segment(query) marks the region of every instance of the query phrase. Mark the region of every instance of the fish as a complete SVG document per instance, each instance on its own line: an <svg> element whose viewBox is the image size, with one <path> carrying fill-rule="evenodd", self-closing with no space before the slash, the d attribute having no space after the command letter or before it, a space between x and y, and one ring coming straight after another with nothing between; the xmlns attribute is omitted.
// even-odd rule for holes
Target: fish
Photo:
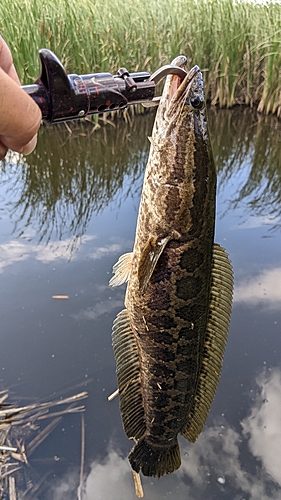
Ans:
<svg viewBox="0 0 281 500"><path fill-rule="evenodd" d="M216 172L207 125L202 72L196 64L187 73L183 80L177 75L167 75L157 112L150 141L151 145L143 183L133 251L122 255L114 266L110 286L117 286L126 283L125 308L117 316L113 324L112 341L116 364L120 410L124 429L128 438L135 442L128 457L133 473L157 477L172 473L180 467L181 461L178 435L182 435L192 443L196 441L206 421L219 381L230 322L233 291L233 271L229 257L224 248L214 242L216 187ZM185 69L187 60L185 56L179 56L171 63Z"/></svg>

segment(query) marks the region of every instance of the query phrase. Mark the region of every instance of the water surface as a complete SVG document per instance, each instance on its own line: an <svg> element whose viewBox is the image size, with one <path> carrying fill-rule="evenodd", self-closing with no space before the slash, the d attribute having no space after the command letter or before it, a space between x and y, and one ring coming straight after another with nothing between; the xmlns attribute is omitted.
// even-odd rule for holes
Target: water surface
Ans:
<svg viewBox="0 0 281 500"><path fill-rule="evenodd" d="M86 403L85 500L130 500L135 498L130 468L126 457L132 445L123 432L117 398L109 403L106 397L116 389L115 364L111 344L111 326L116 315L123 307L125 286L112 289L108 287L112 266L121 254L132 250L137 213L153 118L149 115L139 117L132 123L109 124L94 132L92 124L76 124L71 134L64 126L41 128L37 150L24 161L15 155L1 165L0 200L1 340L0 367L2 384L18 402L36 401L86 390L90 393ZM209 124L218 176L216 241L226 248L233 263L235 275L235 290L232 318L221 381L204 430L194 445L181 438L182 467L176 473L159 479L143 478L146 499L156 500L164 498L197 500L226 499L240 500L277 499L281 498L281 359L281 127L273 117L261 117L247 110L234 109L230 111L209 111ZM67 415L30 458L32 469L40 478L49 470L45 484L33 498L52 500L76 499L81 453L81 421L78 415ZM68 295L68 300L53 299L53 295Z"/></svg>

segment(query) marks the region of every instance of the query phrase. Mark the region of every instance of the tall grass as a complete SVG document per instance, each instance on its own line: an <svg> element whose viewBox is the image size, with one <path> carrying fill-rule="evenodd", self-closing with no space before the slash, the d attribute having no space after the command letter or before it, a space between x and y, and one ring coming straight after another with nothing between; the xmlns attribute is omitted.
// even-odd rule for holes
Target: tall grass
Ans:
<svg viewBox="0 0 281 500"><path fill-rule="evenodd" d="M39 69L38 48L45 47L54 51L69 72L81 73L107 71L114 73L121 66L126 66L130 71L145 70L152 71L182 52L187 56L190 64L198 64L204 71L207 97L214 104L229 107L237 103L245 103L252 106L257 105L259 111L276 113L281 118L281 3L260 4L228 0L81 0L20 0L0 1L1 11L0 30L12 49L16 66L23 82L28 83L38 76Z"/></svg>

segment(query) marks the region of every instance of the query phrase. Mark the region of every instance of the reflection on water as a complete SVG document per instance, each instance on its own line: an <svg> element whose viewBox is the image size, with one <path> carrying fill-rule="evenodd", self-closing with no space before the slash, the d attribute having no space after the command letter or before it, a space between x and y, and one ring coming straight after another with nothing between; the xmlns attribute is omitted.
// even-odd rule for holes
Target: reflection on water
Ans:
<svg viewBox="0 0 281 500"><path fill-rule="evenodd" d="M0 475L1 480L0 487L0 498L6 499L9 491L9 500L15 500L18 498L24 498L28 491L28 498L33 498L42 487L47 486L40 475L34 468L30 468L30 461L34 452L41 443L49 436L62 420L63 416L72 413L80 413L81 417L81 426L84 434L84 414L85 406L77 406L79 402L87 397L87 392L83 392L66 398L61 397L53 401L38 402L20 407L15 404L11 404L11 399L8 399L8 391L1 391L0 414L0 436L1 452ZM52 469L60 460L60 456L56 456L41 460L44 466L44 478L46 479L52 473ZM47 419L48 423L41 431L40 424ZM25 473L27 468L29 468L29 474Z"/></svg>
<svg viewBox="0 0 281 500"><path fill-rule="evenodd" d="M147 137L150 133L153 121L153 115L142 116L130 123L108 125L94 132L90 123L74 124L72 133L63 125L41 128L37 149L24 162L20 159L16 162L6 164L0 178L2 183L7 183L13 194L8 206L19 235L27 227L36 227L38 239L50 239L53 233L59 239L66 235L79 237L85 233L92 214L100 211L122 193L119 203L133 193L138 180L143 173L147 159L149 147ZM219 188L235 176L238 180L233 196L226 205L226 210L234 208L243 201L246 209L263 217L270 217L278 226L281 213L281 131L280 124L276 118L256 114L247 108L242 111L238 108L228 111L211 109L209 111L209 125L217 171L220 177Z"/></svg>
<svg viewBox="0 0 281 500"><path fill-rule="evenodd" d="M66 235L79 237L84 234L93 213L97 213L115 199L122 189L122 198L133 195L135 183L145 166L149 145L147 138L153 117L149 116L131 124L123 122L121 128L115 124L104 126L93 132L93 125L86 122L72 125L72 132L62 125L41 128L36 150L22 162L21 156L16 163L12 154L12 163L5 165L1 181L8 184L13 193L9 206L18 233L27 227L36 225L38 239L50 239L53 234L60 239ZM131 182L124 188L128 176ZM137 126L138 133L134 133ZM134 134L134 141L130 138Z"/></svg>
<svg viewBox="0 0 281 500"><path fill-rule="evenodd" d="M48 393L56 400L59 389L87 382L85 479L84 499L133 500L135 496L130 467L126 458L131 445L123 432L117 399L109 403L106 397L116 389L115 364L111 344L111 327L117 312L123 308L124 287L108 288L112 266L120 255L132 249L143 172L148 152L153 115L137 118L132 126L121 122L92 133L92 126L76 124L72 135L58 127L41 129L37 150L22 163L14 158L1 169L0 200L0 306L1 328L0 370L3 387L11 386L16 395L42 399ZM241 500L280 499L281 483L281 401L280 396L281 374L281 288L281 233L279 229L281 213L280 126L273 117L258 117L249 110L209 111L210 129L218 172L218 191L216 241L226 248L232 259L235 275L235 292L232 319L221 381L204 430L195 445L181 439L182 467L175 473L160 479L144 478L145 495L151 500L163 498L218 500ZM32 468L43 457L61 456L60 468L56 467L46 494L38 492L37 500L76 500L80 471L80 427L70 414L38 450ZM69 295L69 301L52 300L52 295ZM78 235L79 240L73 253L73 242Z"/></svg>
<svg viewBox="0 0 281 500"><path fill-rule="evenodd" d="M229 200L226 208L232 209L243 203L246 210L252 214L264 217L269 216L280 226L281 206L281 130L280 121L272 117L265 117L253 112L246 108L241 112L241 108L235 108L227 113L223 110L216 110L212 107L209 111L209 123L217 171L220 176L220 186L222 186L232 178L238 177L233 198Z"/></svg>
<svg viewBox="0 0 281 500"><path fill-rule="evenodd" d="M240 423L240 427L238 431L228 424L224 416L218 416L213 424L205 428L193 447L181 440L182 466L178 471L168 478L162 477L160 481L153 478L143 478L146 496L153 499L172 498L195 500L199 498L223 499L227 498L240 499L245 498L253 500L261 499L266 500L280 498L281 472L281 430L280 426L281 414L281 371L277 367L267 371L263 370L256 378L256 389L252 391L250 412ZM103 461L92 461L85 485L84 500L91 500L95 493L94 500L113 499L132 499L133 488L131 475L126 458L110 445ZM68 476L54 492L54 500L64 500L66 494L70 495L74 493ZM254 458L258 458L258 466L251 470L250 464Z"/></svg>
<svg viewBox="0 0 281 500"><path fill-rule="evenodd" d="M260 307L279 310L281 306L281 267L273 267L275 268L265 269L253 277L247 277L236 286L235 290L234 301L238 303L250 305L259 305Z"/></svg>

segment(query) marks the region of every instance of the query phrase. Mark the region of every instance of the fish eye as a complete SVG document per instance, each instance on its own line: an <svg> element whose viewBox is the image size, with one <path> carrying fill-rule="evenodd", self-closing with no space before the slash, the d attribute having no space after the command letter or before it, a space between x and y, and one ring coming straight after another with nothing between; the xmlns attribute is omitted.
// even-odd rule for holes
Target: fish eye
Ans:
<svg viewBox="0 0 281 500"><path fill-rule="evenodd" d="M202 109L202 108L204 105L204 101L200 99L200 98L196 96L196 97L190 99L190 104L191 104L193 108L198 109Z"/></svg>

